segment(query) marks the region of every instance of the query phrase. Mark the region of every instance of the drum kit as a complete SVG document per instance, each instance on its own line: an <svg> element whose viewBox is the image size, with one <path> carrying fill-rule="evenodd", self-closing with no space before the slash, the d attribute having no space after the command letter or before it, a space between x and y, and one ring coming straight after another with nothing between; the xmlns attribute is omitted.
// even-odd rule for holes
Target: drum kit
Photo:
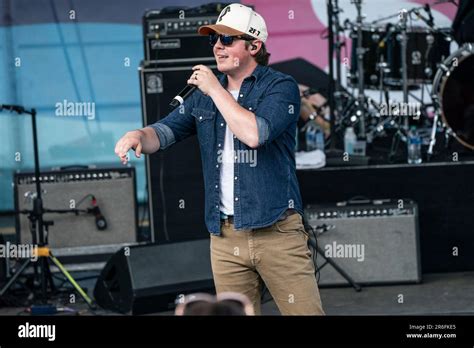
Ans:
<svg viewBox="0 0 474 348"><path fill-rule="evenodd" d="M342 27L337 24L333 27L336 47L345 43L340 42L343 32L353 40L347 78L348 91L337 87L341 85L340 74L336 78L336 89L334 95L334 108L335 112L334 131L339 132L349 125L357 127L359 137L370 143L374 138L386 135L387 129L395 129L392 145L401 141L406 142L409 129L416 126L424 136L423 143L428 145L428 158L432 156L437 133L445 132L445 139L454 138L466 149L474 150L474 43L466 43L451 52L453 39L450 28L437 28L429 5L402 10L398 13L370 22L364 22L361 0L350 0L356 5L358 14L355 22L347 19ZM418 104L417 108L390 108L393 94L397 94L401 104ZM333 3L333 13L341 13L336 0L327 0ZM421 20L424 25L411 25ZM447 1L440 0L434 5ZM336 57L341 52L336 50Z"/></svg>

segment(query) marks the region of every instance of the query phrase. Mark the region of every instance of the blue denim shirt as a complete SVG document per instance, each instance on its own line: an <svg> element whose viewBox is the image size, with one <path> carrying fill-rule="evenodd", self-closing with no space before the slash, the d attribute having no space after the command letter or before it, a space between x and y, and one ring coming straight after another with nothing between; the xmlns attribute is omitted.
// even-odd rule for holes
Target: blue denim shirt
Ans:
<svg viewBox="0 0 474 348"><path fill-rule="evenodd" d="M300 111L300 96L296 81L291 77L265 66L258 65L251 75L242 82L237 101L240 105L256 115L259 143L257 148L252 149L234 136L234 153L238 159L234 164L234 228L238 230L262 228L272 225L289 208L294 209L303 214L301 198L297 181L294 154L296 125ZM160 143L160 150L164 150L176 142L180 141L191 135L197 134L201 152L205 190L205 222L210 233L220 235L220 171L226 126L225 120L209 96L205 96L200 90L196 90L181 106L172 111L168 116L149 126L156 130ZM222 86L227 87L227 77L223 74L219 79Z"/></svg>

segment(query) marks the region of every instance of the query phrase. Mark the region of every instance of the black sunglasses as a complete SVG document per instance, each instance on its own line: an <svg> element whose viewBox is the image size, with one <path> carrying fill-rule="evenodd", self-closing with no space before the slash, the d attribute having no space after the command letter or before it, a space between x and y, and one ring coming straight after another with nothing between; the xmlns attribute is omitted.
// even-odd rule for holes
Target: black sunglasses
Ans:
<svg viewBox="0 0 474 348"><path fill-rule="evenodd" d="M214 46L217 42L219 38L223 46L230 46L235 41L233 40L239 39L247 41L252 41L256 39L254 38L240 35L238 36L233 36L213 33L209 35L209 41L211 46Z"/></svg>

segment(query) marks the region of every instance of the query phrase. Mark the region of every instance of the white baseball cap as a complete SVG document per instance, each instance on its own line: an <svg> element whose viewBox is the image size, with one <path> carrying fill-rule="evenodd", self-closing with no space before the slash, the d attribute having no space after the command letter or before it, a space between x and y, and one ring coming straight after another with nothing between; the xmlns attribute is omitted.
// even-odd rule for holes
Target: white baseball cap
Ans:
<svg viewBox="0 0 474 348"><path fill-rule="evenodd" d="M235 36L246 34L265 43L268 36L266 24L262 16L254 11L249 7L242 5L238 3L234 3L227 6L221 11L215 25L204 25L198 29L198 33L202 35L208 35L215 32L215 33Z"/></svg>

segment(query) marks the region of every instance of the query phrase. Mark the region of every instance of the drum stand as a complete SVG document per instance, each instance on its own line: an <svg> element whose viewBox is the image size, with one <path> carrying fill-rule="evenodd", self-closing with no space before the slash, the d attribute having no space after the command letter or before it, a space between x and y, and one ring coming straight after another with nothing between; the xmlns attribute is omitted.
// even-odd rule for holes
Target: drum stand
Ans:
<svg viewBox="0 0 474 348"><path fill-rule="evenodd" d="M403 101L404 105L408 105L409 96L408 87L407 62L407 31L408 13L409 13L406 9L402 9L399 14L400 18L399 29L400 27L400 32L401 62L402 87L403 89ZM408 119L409 115L399 115L399 119L397 132L394 135L389 155L389 159L391 162L397 151L401 139L403 141L408 141L407 136L403 134L402 129L408 134L409 126L409 121Z"/></svg>
<svg viewBox="0 0 474 348"><path fill-rule="evenodd" d="M363 17L361 12L362 10L362 0L353 0L353 2L356 6L357 10L357 17L356 21L357 25L357 36L358 40L357 45L357 63L358 85L357 109L356 114L359 119L359 135L362 139L366 137L365 130L365 97L364 74L364 70L363 61L366 49L363 46L362 33Z"/></svg>

